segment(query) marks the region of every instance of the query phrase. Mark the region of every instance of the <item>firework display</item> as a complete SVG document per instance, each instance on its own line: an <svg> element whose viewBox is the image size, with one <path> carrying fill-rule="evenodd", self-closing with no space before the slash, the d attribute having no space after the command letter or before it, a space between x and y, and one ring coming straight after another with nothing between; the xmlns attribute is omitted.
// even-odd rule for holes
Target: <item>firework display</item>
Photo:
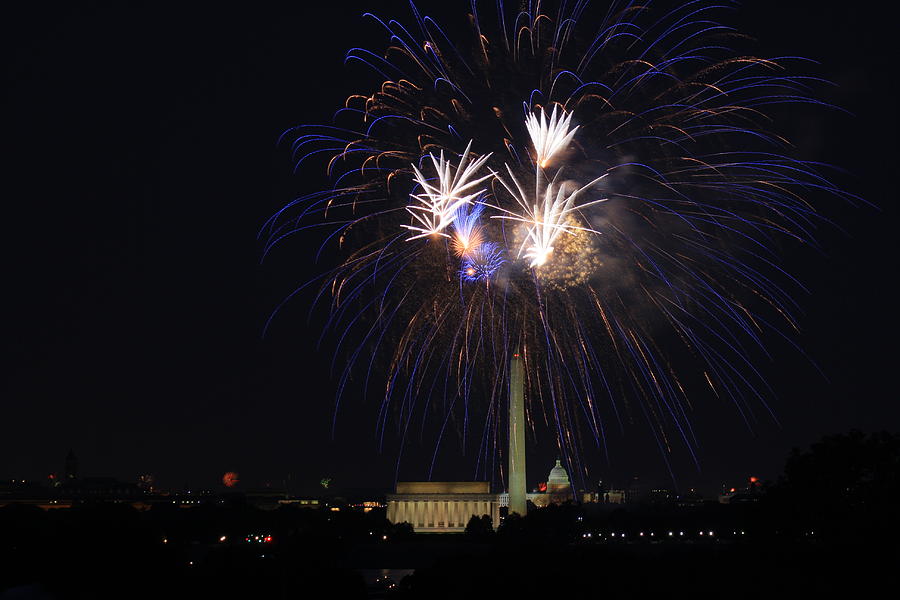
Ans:
<svg viewBox="0 0 900 600"><path fill-rule="evenodd" d="M231 488L235 487L239 482L239 478L238 473L231 471L224 473L222 477L222 482L226 487Z"/></svg>
<svg viewBox="0 0 900 600"><path fill-rule="evenodd" d="M479 443L477 470L493 475L499 446L510 356L520 348L524 362L528 420L548 424L567 463L578 472L584 443L606 449L609 428L636 421L647 422L665 456L682 446L694 457L698 439L690 424L696 396L728 399L750 425L768 406L769 390L755 360L766 355L766 338L788 336L795 326L797 282L780 267L779 250L790 244L811 243L820 218L811 200L825 196L847 197L822 174L824 167L794 157L767 113L781 105L813 106L815 78L791 73L800 58L757 58L741 50L748 40L717 20L726 9L695 0L669 11L622 2L590 7L584 2L473 3L459 6L468 19L468 35L451 36L413 5L409 24L365 15L385 31L386 50L351 49L346 63L364 67L366 90L349 98L331 125L303 125L286 132L298 167L320 161L333 181L332 188L300 197L279 211L265 226L266 252L290 236L324 234L320 253L340 257L340 263L315 280L317 302L330 305L326 329L335 333L341 392L353 377L357 386L382 389L379 431L393 423L404 440L414 419L436 412L443 429Z"/></svg>

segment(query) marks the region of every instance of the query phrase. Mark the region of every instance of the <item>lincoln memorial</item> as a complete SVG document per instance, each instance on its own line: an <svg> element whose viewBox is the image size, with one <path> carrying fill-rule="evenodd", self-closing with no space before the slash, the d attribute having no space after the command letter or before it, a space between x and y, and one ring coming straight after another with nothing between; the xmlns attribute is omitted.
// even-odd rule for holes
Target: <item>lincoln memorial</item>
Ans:
<svg viewBox="0 0 900 600"><path fill-rule="evenodd" d="M416 532L429 533L440 533L463 532L471 517L486 515L490 516L494 527L499 525L499 500L497 494L490 494L490 482L397 482L396 493L387 495L387 519L393 523L409 522Z"/></svg>

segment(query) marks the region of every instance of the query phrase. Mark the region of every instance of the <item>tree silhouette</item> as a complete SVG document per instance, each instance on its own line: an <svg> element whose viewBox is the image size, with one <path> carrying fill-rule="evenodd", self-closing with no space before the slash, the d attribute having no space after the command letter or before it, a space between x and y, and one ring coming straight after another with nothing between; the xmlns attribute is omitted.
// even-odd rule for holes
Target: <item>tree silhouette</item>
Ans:
<svg viewBox="0 0 900 600"><path fill-rule="evenodd" d="M491 537L494 532L492 520L490 516L486 515L479 517L473 514L466 527L465 531L466 537L475 540L485 540Z"/></svg>
<svg viewBox="0 0 900 600"><path fill-rule="evenodd" d="M876 536L898 532L898 519L895 506L900 476L900 435L882 431L868 435L856 430L849 433L829 436L814 444L807 451L793 450L787 461L784 476L769 492L788 527L800 528L814 532L818 529L822 535L859 538Z"/></svg>

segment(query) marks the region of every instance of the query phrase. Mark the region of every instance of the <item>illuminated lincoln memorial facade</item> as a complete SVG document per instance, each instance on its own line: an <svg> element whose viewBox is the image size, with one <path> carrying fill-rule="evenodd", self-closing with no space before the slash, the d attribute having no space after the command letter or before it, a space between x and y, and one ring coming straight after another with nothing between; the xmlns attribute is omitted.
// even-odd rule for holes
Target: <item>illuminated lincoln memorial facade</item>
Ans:
<svg viewBox="0 0 900 600"><path fill-rule="evenodd" d="M499 526L499 500L497 494L490 494L490 482L397 482L396 494L387 494L387 519L393 523L409 522L416 532L446 533L455 532L463 532L471 517L486 515L490 516L494 527Z"/></svg>

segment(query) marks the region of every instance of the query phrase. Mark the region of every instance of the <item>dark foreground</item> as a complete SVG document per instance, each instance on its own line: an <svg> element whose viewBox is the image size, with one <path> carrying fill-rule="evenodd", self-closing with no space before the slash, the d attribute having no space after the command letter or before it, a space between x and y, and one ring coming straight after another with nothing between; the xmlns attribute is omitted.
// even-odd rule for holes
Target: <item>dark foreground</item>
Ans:
<svg viewBox="0 0 900 600"><path fill-rule="evenodd" d="M593 504L552 506L505 519L496 532L487 517L471 519L464 535L416 535L407 523L388 523L383 509L355 510L353 505L283 506L274 511L255 508L239 495L213 495L185 503L75 502L70 508L45 510L36 505L12 502L0 508L0 599L272 598L420 598L424 599L515 598L683 597L702 598L863 597L872 593L896 595L900 569L900 434L850 434L827 437L804 452L794 451L779 482L748 490L740 502L647 502L625 505ZM372 574L387 568L395 580L373 581Z"/></svg>
<svg viewBox="0 0 900 600"><path fill-rule="evenodd" d="M383 512L362 513L296 509L261 511L249 506L208 504L189 509L155 507L141 512L125 504L86 505L54 511L12 504L0 510L0 598L66 599L97 598L368 598L379 597L408 598L543 597L550 593L569 598L594 598L610 594L690 594L695 597L757 598L762 595L858 594L897 582L898 538L887 530L881 536L874 529L861 536L840 528L827 532L769 528L765 522L773 517L764 506L738 507L705 506L688 511L653 507L593 511L575 505L542 509L524 520L505 524L499 533L476 527L460 535L418 535L384 520ZM364 569L415 569L400 580L365 584Z"/></svg>

